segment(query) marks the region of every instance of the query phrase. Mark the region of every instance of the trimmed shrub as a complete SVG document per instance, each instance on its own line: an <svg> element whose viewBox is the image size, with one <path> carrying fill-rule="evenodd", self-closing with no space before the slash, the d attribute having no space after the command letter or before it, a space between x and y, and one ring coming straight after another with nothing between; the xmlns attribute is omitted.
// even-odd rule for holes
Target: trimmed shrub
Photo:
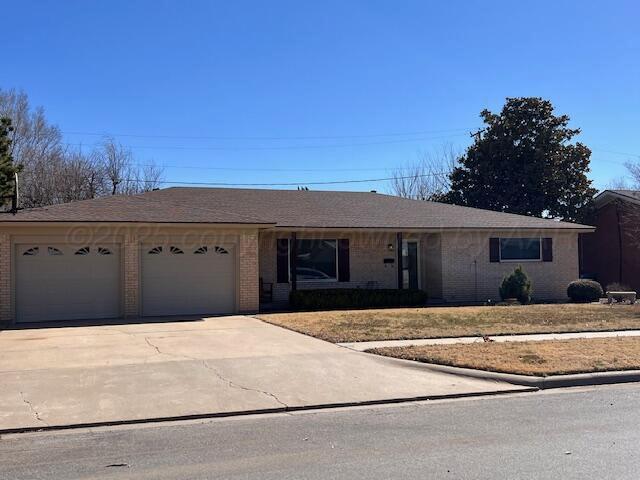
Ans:
<svg viewBox="0 0 640 480"><path fill-rule="evenodd" d="M567 288L567 295L573 302L580 303L586 303L595 301L604 296L604 293L601 285L597 282L593 280L583 279L570 282Z"/></svg>
<svg viewBox="0 0 640 480"><path fill-rule="evenodd" d="M426 291L405 289L400 290L390 289L346 289L321 289L292 291L289 298L291 307L300 310L323 310L349 308L359 308L405 306L415 306L425 304L427 299Z"/></svg>
<svg viewBox="0 0 640 480"><path fill-rule="evenodd" d="M531 282L521 266L517 266L512 273L506 276L503 280L499 290L500 295L503 301L511 298L515 298L522 304L528 304L531 300L531 293L532 291Z"/></svg>

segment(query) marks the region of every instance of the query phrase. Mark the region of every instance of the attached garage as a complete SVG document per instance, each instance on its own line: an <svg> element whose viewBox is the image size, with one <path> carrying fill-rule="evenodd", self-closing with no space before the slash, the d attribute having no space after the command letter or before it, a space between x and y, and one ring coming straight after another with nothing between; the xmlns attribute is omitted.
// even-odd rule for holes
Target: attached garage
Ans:
<svg viewBox="0 0 640 480"><path fill-rule="evenodd" d="M92 245L83 246L55 243L15 244L15 304L17 322L39 322L64 320L116 318L121 315L120 285L121 273L120 246L116 244Z"/></svg>
<svg viewBox="0 0 640 480"><path fill-rule="evenodd" d="M215 244L191 246L176 244L143 244L141 252L142 273L141 278L142 304L142 313L146 316L216 314L228 314L236 311L236 268L235 247L230 244Z"/></svg>

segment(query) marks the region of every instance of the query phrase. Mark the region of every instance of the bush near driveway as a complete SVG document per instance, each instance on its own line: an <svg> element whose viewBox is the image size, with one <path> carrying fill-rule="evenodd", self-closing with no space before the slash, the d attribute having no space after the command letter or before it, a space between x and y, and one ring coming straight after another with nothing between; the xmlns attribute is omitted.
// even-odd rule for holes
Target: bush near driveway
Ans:
<svg viewBox="0 0 640 480"><path fill-rule="evenodd" d="M499 342L387 348L368 350L368 352L391 357L430 363L507 373L542 376L607 371L640 369L640 337L603 338L518 342Z"/></svg>
<svg viewBox="0 0 640 480"><path fill-rule="evenodd" d="M636 329L640 329L640 305L627 305L573 304L563 304L499 306L398 308L261 314L259 318L270 323L333 342L345 342L446 337L533 333L548 333Z"/></svg>

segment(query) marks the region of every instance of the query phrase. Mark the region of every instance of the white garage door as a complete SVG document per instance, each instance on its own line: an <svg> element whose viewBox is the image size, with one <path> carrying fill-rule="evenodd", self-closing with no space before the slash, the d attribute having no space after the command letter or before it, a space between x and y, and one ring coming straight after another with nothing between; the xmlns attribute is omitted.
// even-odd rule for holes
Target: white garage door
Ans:
<svg viewBox="0 0 640 480"><path fill-rule="evenodd" d="M17 322L35 322L65 320L115 318L120 315L120 251L118 245L110 244L83 247L60 244L38 243L40 244L16 244L16 273L15 278L16 316Z"/></svg>
<svg viewBox="0 0 640 480"><path fill-rule="evenodd" d="M142 250L142 302L143 314L147 316L206 314L231 313L235 311L235 268L234 248L229 245L204 245L196 247L189 247L178 244L172 245L145 245Z"/></svg>

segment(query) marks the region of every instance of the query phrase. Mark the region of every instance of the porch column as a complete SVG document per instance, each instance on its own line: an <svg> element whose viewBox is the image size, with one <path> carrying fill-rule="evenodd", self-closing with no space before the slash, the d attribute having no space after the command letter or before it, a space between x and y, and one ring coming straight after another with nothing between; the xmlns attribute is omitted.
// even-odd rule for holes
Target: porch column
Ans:
<svg viewBox="0 0 640 480"><path fill-rule="evenodd" d="M403 260L402 249L403 237L401 232L398 231L396 241L397 259L398 289L403 289Z"/></svg>
<svg viewBox="0 0 640 480"><path fill-rule="evenodd" d="M5 233L0 233L0 322L10 322L14 319L12 317L11 298L11 249L10 236Z"/></svg>
<svg viewBox="0 0 640 480"><path fill-rule="evenodd" d="M140 308L139 304L140 292L140 242L137 233L126 233L123 244L124 270L124 316L127 318L132 318L140 316Z"/></svg>
<svg viewBox="0 0 640 480"><path fill-rule="evenodd" d="M297 237L295 232L292 232L290 239L290 272L291 290L296 292L297 288L297 274L296 276L297 268Z"/></svg>
<svg viewBox="0 0 640 480"><path fill-rule="evenodd" d="M259 288L259 259L258 232L242 233L239 238L239 290L239 312L244 313L253 313L259 311L259 299L260 295Z"/></svg>

